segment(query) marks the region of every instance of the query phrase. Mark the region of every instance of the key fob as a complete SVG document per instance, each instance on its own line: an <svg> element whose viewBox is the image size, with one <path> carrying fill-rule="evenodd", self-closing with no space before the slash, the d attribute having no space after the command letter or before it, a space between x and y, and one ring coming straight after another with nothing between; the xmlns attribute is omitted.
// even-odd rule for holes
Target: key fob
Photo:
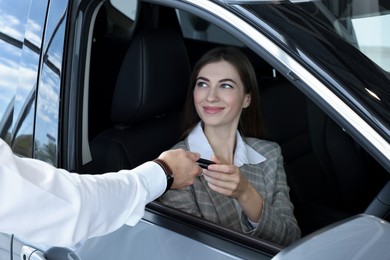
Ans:
<svg viewBox="0 0 390 260"><path fill-rule="evenodd" d="M197 162L200 167L204 169L207 169L208 165L213 164L215 164L215 162L201 158L197 161Z"/></svg>

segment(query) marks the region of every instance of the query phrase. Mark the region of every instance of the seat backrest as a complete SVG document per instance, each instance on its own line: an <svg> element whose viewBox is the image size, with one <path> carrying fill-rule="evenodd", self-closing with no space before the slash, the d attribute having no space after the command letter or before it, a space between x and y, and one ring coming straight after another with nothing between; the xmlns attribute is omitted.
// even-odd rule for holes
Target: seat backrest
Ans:
<svg viewBox="0 0 390 260"><path fill-rule="evenodd" d="M261 91L262 109L265 126L271 140L278 142L281 146L284 159L284 164L290 188L291 199L295 207L295 213L301 228L303 236L317 229L358 212L363 212L365 205L360 196L365 189L364 181L367 174L361 152L349 135L300 91L284 78L264 78L259 81Z"/></svg>
<svg viewBox="0 0 390 260"><path fill-rule="evenodd" d="M150 29L139 32L134 38L125 55L119 72L112 100L111 118L115 122L115 126L97 135L90 143L92 158L88 171L92 172L115 171L125 168L133 168L146 161L157 157L161 152L170 148L179 140L180 130L180 115L187 88L191 70L185 46L181 37L178 32L160 27L159 29Z"/></svg>

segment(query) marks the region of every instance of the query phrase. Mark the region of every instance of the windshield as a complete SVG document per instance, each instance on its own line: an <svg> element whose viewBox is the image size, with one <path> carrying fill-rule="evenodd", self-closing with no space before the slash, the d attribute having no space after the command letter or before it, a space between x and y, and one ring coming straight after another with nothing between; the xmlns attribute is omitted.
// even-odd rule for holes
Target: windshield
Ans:
<svg viewBox="0 0 390 260"><path fill-rule="evenodd" d="M321 1L254 1L242 6L266 23L274 30L269 32L282 46L304 64L308 66L307 58L315 62L316 66L332 77L324 76L324 80L337 81L340 87L330 84L338 95L349 102L353 99L346 99L346 92L361 104L363 104L368 118L374 115L375 119L371 118L373 124L389 127L390 117L390 95L389 91L390 81L390 36L387 27L390 23L390 1L342 0ZM362 110L355 102L355 109ZM320 69L315 72L321 75ZM311 66L312 70L317 68Z"/></svg>
<svg viewBox="0 0 390 260"><path fill-rule="evenodd" d="M315 4L325 12L323 13L328 13L330 21L332 21L336 32L342 37L349 41L352 45L363 53L383 69L388 72L390 71L390 36L387 28L390 23L390 13L388 9L390 5L387 1L344 1L330 1L322 2L318 1Z"/></svg>

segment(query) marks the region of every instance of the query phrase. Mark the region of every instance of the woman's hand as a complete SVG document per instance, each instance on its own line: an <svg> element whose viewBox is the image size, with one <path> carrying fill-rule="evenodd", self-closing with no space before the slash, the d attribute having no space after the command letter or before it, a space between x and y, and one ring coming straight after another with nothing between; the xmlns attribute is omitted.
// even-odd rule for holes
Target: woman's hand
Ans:
<svg viewBox="0 0 390 260"><path fill-rule="evenodd" d="M224 195L237 199L244 194L248 189L248 185L250 185L246 178L242 175L238 167L234 165L227 165L223 164L213 155L212 160L217 164L210 165L207 170L203 170L204 177L207 181L210 188L215 191Z"/></svg>
<svg viewBox="0 0 390 260"><path fill-rule="evenodd" d="M243 174L242 174L237 166L233 165L220 164L220 162L214 155L211 160L217 163L215 164L209 165L208 168L203 170L204 177L208 183L208 186L214 191L232 198L236 199L242 209L250 220L257 223L259 221L263 204L263 198L249 182Z"/></svg>

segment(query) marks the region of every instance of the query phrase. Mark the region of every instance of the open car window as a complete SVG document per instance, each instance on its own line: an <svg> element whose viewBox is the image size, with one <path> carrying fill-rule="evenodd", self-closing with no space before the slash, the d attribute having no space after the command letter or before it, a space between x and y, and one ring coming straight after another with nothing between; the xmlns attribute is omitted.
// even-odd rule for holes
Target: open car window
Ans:
<svg viewBox="0 0 390 260"><path fill-rule="evenodd" d="M217 46L235 46L241 49L247 54L254 66L259 82L264 124L269 134L267 138L281 145L289 184L291 188L290 196L295 207L295 214L304 236L321 228L358 213L362 213L382 187L388 178L386 170L337 121L314 100L303 92L299 81L293 79L276 65L281 62L269 56L268 50L263 50L249 39L247 35L228 24L200 11L192 12L190 7L183 9L160 4L145 2L140 11L140 21L134 35L124 40L117 30L112 30L110 22L103 27L96 27L92 53L90 100L90 123L89 128L91 141L106 130L120 127L124 129L137 128L141 122L117 125L112 120L112 97L122 59L137 33L154 28L167 27L181 33L191 66L208 50ZM225 236L251 243L253 238L234 232L204 220L193 217L155 202L148 206L149 210L159 212L173 218L177 218L205 229L210 228L215 232L219 232ZM151 155L142 157L144 152L140 151L129 156L137 162L132 167L153 158L165 149L172 147L179 138L179 134L176 139L164 138L164 145L157 149L151 144L148 151ZM258 5L248 5L248 10L253 10L269 19L264 10L272 10L273 6L262 3ZM105 59L109 59L116 72L109 75L102 74L106 67ZM97 17L97 24L107 22L104 7ZM159 18L142 20L142 16L159 13ZM104 156L108 155L104 149L91 146L92 156L95 149L100 149ZM284 41L287 45L294 43L286 40L290 35L286 34ZM117 155L109 161L112 163L118 159ZM287 12L282 6L275 6L280 9ZM92 167L102 171L102 167ZM114 167L106 170L115 170L119 169ZM110 87L100 88L101 84ZM110 45L109 52L104 51ZM169 136L175 132L169 130ZM343 150L338 147L342 143ZM103 162L98 158L98 163ZM268 246L274 246L271 242ZM106 27L107 31L101 30ZM184 83L183 88L187 87Z"/></svg>

